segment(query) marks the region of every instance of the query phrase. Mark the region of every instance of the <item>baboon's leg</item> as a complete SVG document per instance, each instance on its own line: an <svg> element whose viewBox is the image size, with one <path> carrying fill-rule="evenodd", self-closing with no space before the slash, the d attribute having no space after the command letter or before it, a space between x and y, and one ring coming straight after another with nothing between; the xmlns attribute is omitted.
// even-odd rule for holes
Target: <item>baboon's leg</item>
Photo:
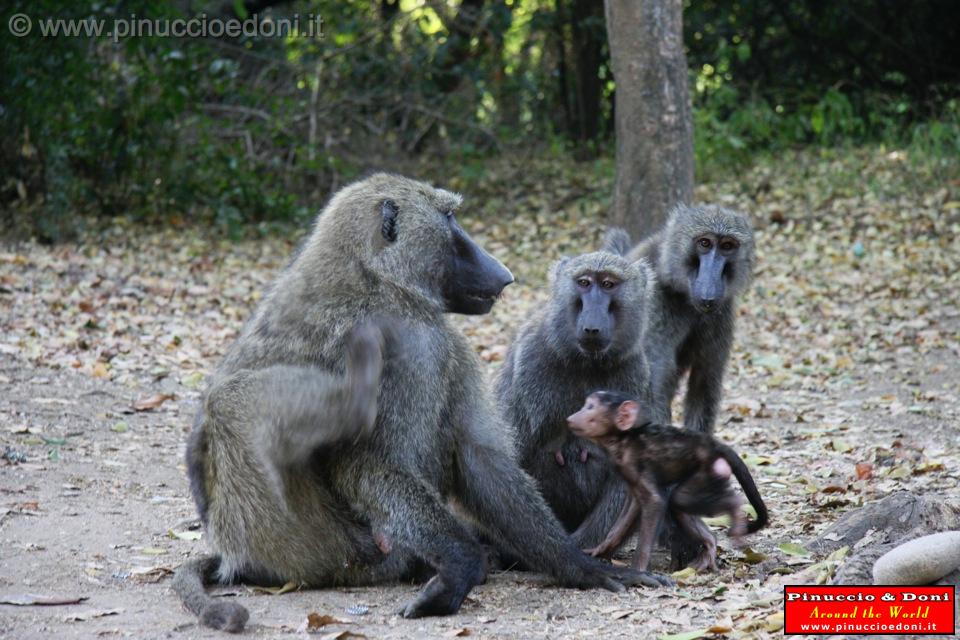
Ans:
<svg viewBox="0 0 960 640"><path fill-rule="evenodd" d="M717 571L716 558L717 547L715 538L705 523L698 517L679 510L673 510L674 515L680 527L684 531L693 539L698 540L702 543L704 548L690 566L699 571L708 570Z"/></svg>
<svg viewBox="0 0 960 640"><path fill-rule="evenodd" d="M631 494L642 511L638 533L637 546L633 560L633 567L640 571L646 571L649 565L658 528L666 511L667 502L662 495L654 479L644 474L639 482L631 482Z"/></svg>
<svg viewBox="0 0 960 640"><path fill-rule="evenodd" d="M422 559L437 571L416 598L401 610L403 617L414 618L429 615L444 615L456 612L473 586L482 582L486 576L485 554L481 546L464 525L457 520L433 488L402 471L384 470L372 472L368 468L365 473L361 469L355 497L363 511L369 514L373 531L382 537L382 545L403 547Z"/></svg>
<svg viewBox="0 0 960 640"><path fill-rule="evenodd" d="M684 401L684 426L688 429L712 434L715 420L722 393L722 370L721 365L712 362L709 367L700 362L700 366L694 365L691 369L688 385L688 389Z"/></svg>
<svg viewBox="0 0 960 640"><path fill-rule="evenodd" d="M675 358L671 352L667 358L650 358L649 408L646 413L646 417L657 424L672 424L672 417L671 404L678 387L681 372L676 365Z"/></svg>

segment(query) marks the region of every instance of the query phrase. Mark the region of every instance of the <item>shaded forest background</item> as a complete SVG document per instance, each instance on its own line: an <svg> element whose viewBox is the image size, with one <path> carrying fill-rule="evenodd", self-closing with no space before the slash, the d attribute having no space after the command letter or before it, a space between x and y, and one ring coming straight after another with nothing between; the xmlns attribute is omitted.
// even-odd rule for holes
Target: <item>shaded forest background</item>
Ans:
<svg viewBox="0 0 960 640"><path fill-rule="evenodd" d="M602 2L595 0L372 0L292 2L164 2L140 0L110 4L95 0L8 2L0 23L0 219L6 232L54 242L118 217L162 225L202 224L235 236L301 223L313 215L331 190L373 168L395 169L468 191L504 156L590 164L589 172L613 173L613 83ZM684 30L693 102L697 177L732 175L756 159L801 146L836 147L871 145L905 151L909 159L947 180L957 177L960 136L960 5L951 0L906 4L893 0L767 2L763 0L710 0L685 3ZM295 14L323 16L323 37L121 38L12 36L5 25L16 12L38 19L190 18L195 17L278 20Z"/></svg>

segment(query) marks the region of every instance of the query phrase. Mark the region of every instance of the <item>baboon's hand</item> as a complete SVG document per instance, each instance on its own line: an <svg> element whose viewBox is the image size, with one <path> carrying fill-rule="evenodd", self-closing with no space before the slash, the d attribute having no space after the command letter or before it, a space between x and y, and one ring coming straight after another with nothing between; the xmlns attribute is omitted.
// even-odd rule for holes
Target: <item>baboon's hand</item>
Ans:
<svg viewBox="0 0 960 640"><path fill-rule="evenodd" d="M570 567L570 571L559 577L563 586L582 589L601 588L615 592L621 592L625 590L625 583L621 581L616 573L610 570L610 565L578 553L574 567Z"/></svg>
<svg viewBox="0 0 960 640"><path fill-rule="evenodd" d="M554 457L557 464L561 467L565 465L565 459L563 455L562 450L556 450L554 453Z"/></svg>
<svg viewBox="0 0 960 640"><path fill-rule="evenodd" d="M345 418L351 423L357 425L361 433L367 433L374 425L378 411L377 402L378 389L384 361L384 334L379 323L367 322L356 327L349 336L345 354L348 383L348 399Z"/></svg>
<svg viewBox="0 0 960 640"><path fill-rule="evenodd" d="M614 565L599 561L587 556L582 556L583 561L582 566L584 570L583 581L579 584L567 586L577 586L581 588L589 588L600 587L616 592L623 591L625 587L643 586L652 588L670 586L674 584L670 578L656 573L645 571L639 571L631 568Z"/></svg>
<svg viewBox="0 0 960 640"><path fill-rule="evenodd" d="M675 582L668 577L654 572L646 571L640 571L627 567L622 567L614 565L608 565L614 578L626 586L641 586L653 588L673 586Z"/></svg>

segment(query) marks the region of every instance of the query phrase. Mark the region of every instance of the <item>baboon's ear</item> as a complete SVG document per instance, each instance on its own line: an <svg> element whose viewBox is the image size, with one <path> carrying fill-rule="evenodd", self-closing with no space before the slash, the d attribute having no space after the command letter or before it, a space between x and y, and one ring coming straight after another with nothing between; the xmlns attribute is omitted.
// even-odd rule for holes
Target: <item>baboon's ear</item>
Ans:
<svg viewBox="0 0 960 640"><path fill-rule="evenodd" d="M551 283L555 281L566 264L570 260L570 256L562 256L558 261L554 263L550 269L548 277Z"/></svg>
<svg viewBox="0 0 960 640"><path fill-rule="evenodd" d="M387 241L391 242L395 241L397 237L396 220L399 210L395 202L391 200L385 200L381 205L381 215L382 219L381 226L381 234Z"/></svg>
<svg viewBox="0 0 960 640"><path fill-rule="evenodd" d="M627 430L635 425L639 411L639 406L637 402L630 400L626 400L619 406L616 417L616 425L619 430Z"/></svg>

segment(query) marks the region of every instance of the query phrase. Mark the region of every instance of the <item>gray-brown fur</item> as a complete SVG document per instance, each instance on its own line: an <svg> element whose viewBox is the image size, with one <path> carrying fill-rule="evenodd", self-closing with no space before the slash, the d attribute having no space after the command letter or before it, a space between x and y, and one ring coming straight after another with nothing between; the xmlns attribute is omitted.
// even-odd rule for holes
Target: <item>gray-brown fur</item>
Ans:
<svg viewBox="0 0 960 640"><path fill-rule="evenodd" d="M596 388L622 388L642 397L646 388L648 372L641 344L652 282L651 271L644 260L630 262L622 256L603 251L560 260L551 271L551 299L544 309L521 328L510 347L497 382L497 398L515 432L518 457L524 469L533 476L551 509L582 547L600 542L621 509L625 495L623 481L611 469L597 445L569 434L565 418L578 408L587 394ZM609 314L612 325L612 342L602 354L590 354L579 348L577 321L583 302L576 282L581 273L612 273L622 281ZM590 525L578 530L586 521Z"/></svg>
<svg viewBox="0 0 960 640"><path fill-rule="evenodd" d="M655 268L656 278L645 338L645 354L650 368L651 404L648 410L653 421L671 424L671 403L683 373L689 370L690 374L684 405L684 426L712 434L721 398L723 377L733 341L737 298L751 281L755 260L754 239L751 225L747 216L716 206L695 207L680 205L672 212L664 229L644 241L625 255L632 260L646 258ZM700 262L696 242L701 237L711 237L716 243L729 238L739 245L734 254L726 256L722 271L722 283L713 281L723 290L711 289L710 309L694 294ZM625 234L620 230L612 230L607 241L609 247L623 247Z"/></svg>
<svg viewBox="0 0 960 640"><path fill-rule="evenodd" d="M563 531L514 457L509 436L492 412L478 360L465 338L447 320L444 312L485 313L511 277L506 269L472 242L449 214L461 203L458 195L398 176L378 174L339 191L319 216L306 244L270 290L212 378L188 446L187 460L192 489L215 556L180 567L173 586L205 624L229 630L241 629L246 617L235 609L228 612L203 592L203 584L241 580L278 584L293 581L316 587L359 585L401 579L426 565L436 574L403 612L408 617L456 612L469 590L485 577L485 556L471 529L448 507L452 498L466 509L490 539L567 586L620 588L641 581L638 575L585 557Z"/></svg>

